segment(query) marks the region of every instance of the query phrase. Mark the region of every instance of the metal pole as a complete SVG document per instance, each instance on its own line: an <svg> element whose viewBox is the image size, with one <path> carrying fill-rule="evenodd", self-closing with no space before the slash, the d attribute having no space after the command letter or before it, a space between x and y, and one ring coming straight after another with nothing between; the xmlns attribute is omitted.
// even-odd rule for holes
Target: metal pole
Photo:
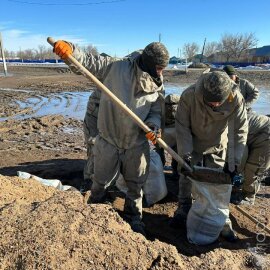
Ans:
<svg viewBox="0 0 270 270"><path fill-rule="evenodd" d="M159 35L159 42L161 42L161 32Z"/></svg>
<svg viewBox="0 0 270 270"><path fill-rule="evenodd" d="M4 48L2 38L1 31L0 33L0 45L2 57L3 64L5 76L7 76L7 68L5 58L4 52Z"/></svg>
<svg viewBox="0 0 270 270"><path fill-rule="evenodd" d="M204 50L206 41L206 38L205 38L202 51L200 61L201 63L203 59Z"/></svg>

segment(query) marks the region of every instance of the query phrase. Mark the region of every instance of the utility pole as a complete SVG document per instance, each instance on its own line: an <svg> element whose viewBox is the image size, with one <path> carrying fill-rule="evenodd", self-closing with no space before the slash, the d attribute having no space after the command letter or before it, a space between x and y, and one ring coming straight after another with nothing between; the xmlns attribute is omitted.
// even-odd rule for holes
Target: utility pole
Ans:
<svg viewBox="0 0 270 270"><path fill-rule="evenodd" d="M161 42L161 33L159 33L159 42Z"/></svg>
<svg viewBox="0 0 270 270"><path fill-rule="evenodd" d="M22 53L21 48L20 46L20 54L21 62L23 63Z"/></svg>
<svg viewBox="0 0 270 270"><path fill-rule="evenodd" d="M5 76L7 76L7 68L5 58L4 52L4 48L2 38L1 31L0 33L0 46L2 57L3 64Z"/></svg>
<svg viewBox="0 0 270 270"><path fill-rule="evenodd" d="M202 51L200 61L201 63L203 59L204 50L206 41L206 38L205 38Z"/></svg>

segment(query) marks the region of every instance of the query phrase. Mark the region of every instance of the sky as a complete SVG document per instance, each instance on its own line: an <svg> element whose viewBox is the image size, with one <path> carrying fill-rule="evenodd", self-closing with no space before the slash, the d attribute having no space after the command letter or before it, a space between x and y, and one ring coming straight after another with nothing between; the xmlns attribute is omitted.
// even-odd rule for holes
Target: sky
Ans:
<svg viewBox="0 0 270 270"><path fill-rule="evenodd" d="M46 40L49 35L57 40L62 39L81 45L93 44L100 51L113 56L122 57L138 49L142 49L148 44L154 41L159 41L159 37L168 49L171 56L179 56L185 43L196 42L202 49L204 38L208 42L219 41L224 34L254 33L258 40L257 47L270 45L270 0L229 0L223 1L213 0L81 0L0 0L0 29L5 49L15 51L38 48L39 45L49 46Z"/></svg>

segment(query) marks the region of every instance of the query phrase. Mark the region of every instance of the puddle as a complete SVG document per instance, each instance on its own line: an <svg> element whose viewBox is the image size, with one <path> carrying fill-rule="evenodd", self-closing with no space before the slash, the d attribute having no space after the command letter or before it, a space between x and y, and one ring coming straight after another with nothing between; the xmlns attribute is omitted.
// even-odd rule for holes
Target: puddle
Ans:
<svg viewBox="0 0 270 270"><path fill-rule="evenodd" d="M176 94L181 95L184 90L190 86L190 84L182 85L169 83L165 84L167 83L164 84L165 88L165 95L172 94Z"/></svg>
<svg viewBox="0 0 270 270"><path fill-rule="evenodd" d="M260 87L258 87L259 91L259 97L258 99L252 107L255 112L259 114L265 114L269 115L270 113L270 88Z"/></svg>
<svg viewBox="0 0 270 270"><path fill-rule="evenodd" d="M260 94L258 100L254 103L252 107L255 112L259 114L263 114L265 115L270 114L270 88L263 86L262 87L258 86L259 92ZM171 94L177 94L181 95L181 93L190 85L167 84L165 84L165 93L166 95Z"/></svg>
<svg viewBox="0 0 270 270"><path fill-rule="evenodd" d="M30 97L24 101L15 100L15 101L19 106L21 110L24 110L24 113L18 114L12 117L0 118L0 121L3 121L7 119L13 119L20 120L27 119L33 117L39 117L47 115L57 114L62 115L66 117L80 119L78 120L83 120L86 110L87 103L90 95L92 91L90 90L87 92L68 92L56 93L50 94L46 96L37 95ZM270 88L266 87L259 87L260 91L260 95L257 101L253 106L254 111L255 111L259 114L270 114ZM170 84L166 83L165 86L165 94L167 95L172 93L181 95L181 94L189 85ZM13 91L29 93L34 91L29 90L25 89L16 89L0 88L0 91ZM66 132L72 132L71 130Z"/></svg>
<svg viewBox="0 0 270 270"><path fill-rule="evenodd" d="M0 73L0 77L11 77L14 75L11 73L7 73L7 75L4 73Z"/></svg>
<svg viewBox="0 0 270 270"><path fill-rule="evenodd" d="M21 120L26 119L33 117L39 117L47 115L58 114L62 115L66 117L75 118L81 120L84 118L85 113L88 100L91 91L87 92L66 92L50 94L46 96L35 95L35 97L31 97L23 101L16 100L15 102L19 105L20 109L23 110L29 108L30 113L19 114L15 116L11 117L0 118L0 122L9 119Z"/></svg>

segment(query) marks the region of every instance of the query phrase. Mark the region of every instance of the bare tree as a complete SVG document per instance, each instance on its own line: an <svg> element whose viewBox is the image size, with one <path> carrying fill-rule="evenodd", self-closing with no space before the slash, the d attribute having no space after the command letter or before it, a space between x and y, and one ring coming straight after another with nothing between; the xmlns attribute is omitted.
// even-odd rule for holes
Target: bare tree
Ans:
<svg viewBox="0 0 270 270"><path fill-rule="evenodd" d="M258 41L254 33L248 33L244 34L224 34L221 39L220 44L220 50L225 57L227 62L230 60L237 60L237 61L250 49L256 46Z"/></svg>
<svg viewBox="0 0 270 270"><path fill-rule="evenodd" d="M90 53L94 55L98 55L98 51L96 47L91 44L90 44L86 46L82 46L80 47L82 51L86 53Z"/></svg>
<svg viewBox="0 0 270 270"><path fill-rule="evenodd" d="M43 45L39 45L37 50L36 51L36 57L38 60L42 60L45 59L45 56L47 48Z"/></svg>
<svg viewBox="0 0 270 270"><path fill-rule="evenodd" d="M21 59L28 59L30 60L35 59L36 53L37 52L33 49L28 49L21 51L17 52L17 57L19 57Z"/></svg>
<svg viewBox="0 0 270 270"><path fill-rule="evenodd" d="M210 42L206 43L204 52L204 56L208 57L209 56L214 54L219 51L219 44L216 42Z"/></svg>
<svg viewBox="0 0 270 270"><path fill-rule="evenodd" d="M184 55L187 59L191 59L192 57L198 53L199 49L199 45L197 43L193 42L194 43L185 43L183 47L183 51Z"/></svg>
<svg viewBox="0 0 270 270"><path fill-rule="evenodd" d="M46 48L44 52L44 58L42 59L56 59L57 57L57 56L53 51L51 48Z"/></svg>
<svg viewBox="0 0 270 270"><path fill-rule="evenodd" d="M16 54L12 51L9 51L5 49L4 52L6 59L10 59L15 58Z"/></svg>

